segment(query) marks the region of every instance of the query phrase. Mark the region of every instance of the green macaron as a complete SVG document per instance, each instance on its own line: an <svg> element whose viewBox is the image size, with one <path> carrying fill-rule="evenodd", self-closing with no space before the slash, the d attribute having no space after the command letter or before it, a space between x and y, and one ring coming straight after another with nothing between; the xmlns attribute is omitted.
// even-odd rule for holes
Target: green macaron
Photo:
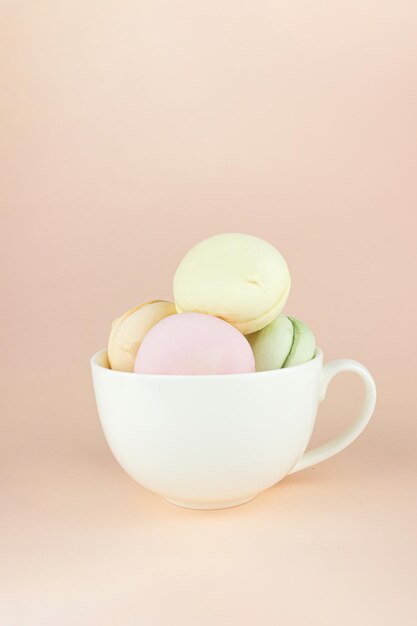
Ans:
<svg viewBox="0 0 417 626"><path fill-rule="evenodd" d="M252 348L255 357L256 371L262 371L273 370L297 365L309 361L314 357L316 346L315 338L312 332L306 325L296 318L280 315L272 322L261 330L246 336Z"/></svg>

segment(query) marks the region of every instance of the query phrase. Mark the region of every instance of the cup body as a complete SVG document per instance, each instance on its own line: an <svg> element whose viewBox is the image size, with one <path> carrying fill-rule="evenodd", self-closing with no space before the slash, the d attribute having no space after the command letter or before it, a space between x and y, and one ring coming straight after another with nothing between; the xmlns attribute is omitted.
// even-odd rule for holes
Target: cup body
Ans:
<svg viewBox="0 0 417 626"><path fill-rule="evenodd" d="M94 387L99 415L106 439L115 457L128 474L143 486L177 504L192 508L223 508L248 501L286 476L305 451L313 430L319 402L323 354L318 350L314 359L302 365L274 371L232 375L186 376L135 374L109 370L106 351L98 352L91 360Z"/></svg>

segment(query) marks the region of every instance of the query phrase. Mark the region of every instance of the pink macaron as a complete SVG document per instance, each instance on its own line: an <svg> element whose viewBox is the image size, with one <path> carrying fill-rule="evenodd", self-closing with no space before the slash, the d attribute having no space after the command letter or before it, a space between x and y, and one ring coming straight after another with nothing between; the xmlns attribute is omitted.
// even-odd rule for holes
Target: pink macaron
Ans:
<svg viewBox="0 0 417 626"><path fill-rule="evenodd" d="M172 315L157 323L146 335L141 344L136 357L134 372L150 374L193 375L232 374L255 372L255 362L253 352L246 338L232 325L216 317L207 314L193 313L182 313Z"/></svg>

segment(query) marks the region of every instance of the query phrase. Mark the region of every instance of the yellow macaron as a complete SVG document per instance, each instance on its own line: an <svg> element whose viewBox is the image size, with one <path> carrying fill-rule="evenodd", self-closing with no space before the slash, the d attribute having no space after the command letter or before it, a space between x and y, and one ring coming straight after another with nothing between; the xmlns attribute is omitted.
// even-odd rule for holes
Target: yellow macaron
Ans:
<svg viewBox="0 0 417 626"><path fill-rule="evenodd" d="M227 233L208 238L195 245L186 255L181 262L174 277L174 296L177 312L196 312L210 314L223 319L233 325L244 334L253 333L265 327L280 314L285 304L290 290L291 280L286 261L276 248L262 239L245 234Z"/></svg>

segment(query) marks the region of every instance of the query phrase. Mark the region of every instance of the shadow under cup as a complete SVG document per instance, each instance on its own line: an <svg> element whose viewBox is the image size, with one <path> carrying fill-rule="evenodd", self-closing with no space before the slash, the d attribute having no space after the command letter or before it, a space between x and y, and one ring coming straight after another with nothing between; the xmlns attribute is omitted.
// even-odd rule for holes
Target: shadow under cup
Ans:
<svg viewBox="0 0 417 626"><path fill-rule="evenodd" d="M146 488L184 507L206 509L231 507L248 501L283 478L294 468L306 449L312 433L322 390L323 354L318 348L315 358L305 364L273 371L243 374L182 376L170 375L151 375L120 372L109 369L106 350L100 351L91 358L93 382L99 415L106 439L115 457L128 474Z"/></svg>

